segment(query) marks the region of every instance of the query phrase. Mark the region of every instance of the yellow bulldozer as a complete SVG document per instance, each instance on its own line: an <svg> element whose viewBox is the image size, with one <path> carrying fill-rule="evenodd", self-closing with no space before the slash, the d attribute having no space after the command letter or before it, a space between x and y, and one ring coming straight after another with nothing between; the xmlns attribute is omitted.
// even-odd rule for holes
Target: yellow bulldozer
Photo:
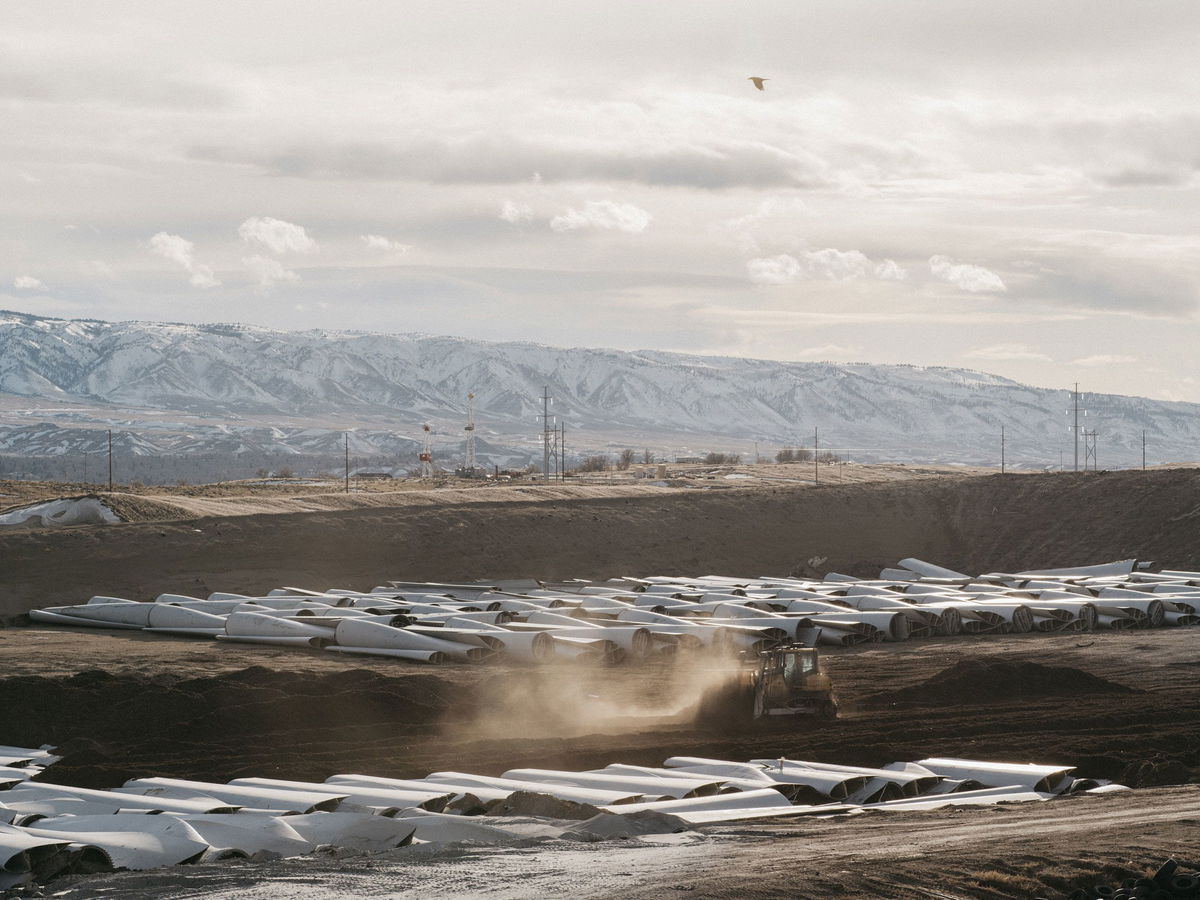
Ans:
<svg viewBox="0 0 1200 900"><path fill-rule="evenodd" d="M815 648L800 646L780 646L744 656L735 672L705 693L698 706L697 725L708 728L732 728L759 727L770 724L787 724L799 717L835 718L839 713L830 678L821 671L819 655Z"/></svg>

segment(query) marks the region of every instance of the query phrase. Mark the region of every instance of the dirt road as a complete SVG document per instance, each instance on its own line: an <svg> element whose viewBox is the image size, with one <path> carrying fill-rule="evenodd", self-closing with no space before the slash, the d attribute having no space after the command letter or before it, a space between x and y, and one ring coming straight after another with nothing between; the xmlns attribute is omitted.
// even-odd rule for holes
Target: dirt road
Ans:
<svg viewBox="0 0 1200 900"><path fill-rule="evenodd" d="M1200 773L1200 629L1062 635L946 638L833 652L823 657L843 702L843 717L819 728L730 734L681 722L664 725L660 716L694 699L692 669L666 665L620 668L559 666L542 669L455 666L429 670L391 661L349 661L321 654L115 633L32 628L0 630L0 706L6 714L3 742L19 745L62 744L68 757L54 769L54 777L96 787L139 774L220 780L254 774L316 781L345 770L404 778L448 768L496 774L513 767L588 768L620 762L655 766L675 754L737 759L779 757L873 766L934 755L994 758L1078 766L1083 773L1147 786L1191 781ZM934 677L957 666L949 684ZM323 709L320 718L307 714L315 702ZM977 661L977 670L960 668L965 659ZM1048 680L1037 666L1054 667Z"/></svg>

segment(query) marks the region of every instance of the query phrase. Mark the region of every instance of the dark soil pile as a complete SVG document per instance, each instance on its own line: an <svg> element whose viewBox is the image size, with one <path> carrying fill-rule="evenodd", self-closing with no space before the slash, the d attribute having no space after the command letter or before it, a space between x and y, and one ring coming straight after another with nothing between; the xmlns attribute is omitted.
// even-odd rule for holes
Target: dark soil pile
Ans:
<svg viewBox="0 0 1200 900"><path fill-rule="evenodd" d="M1073 697L1088 695L1136 693L1135 689L1096 676L1077 668L1041 665L1037 663L996 659L966 659L951 665L919 684L870 696L865 702L870 705L913 704L979 704L1011 702L1036 698Z"/></svg>
<svg viewBox="0 0 1200 900"><path fill-rule="evenodd" d="M410 735L429 731L452 701L456 688L431 676L392 677L365 669L317 674L272 671L256 666L207 678L113 675L96 669L61 678L31 676L0 679L0 707L5 717L5 740L22 746L57 745L65 757L44 780L107 788L131 776L161 775L207 780L288 772L288 777L322 779L346 759L347 749L370 756L398 752Z"/></svg>

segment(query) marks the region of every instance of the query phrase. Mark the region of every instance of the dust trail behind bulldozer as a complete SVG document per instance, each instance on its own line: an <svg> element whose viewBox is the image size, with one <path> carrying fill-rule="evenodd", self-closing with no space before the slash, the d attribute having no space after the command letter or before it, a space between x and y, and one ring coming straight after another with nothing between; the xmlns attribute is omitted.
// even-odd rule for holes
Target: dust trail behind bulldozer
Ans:
<svg viewBox="0 0 1200 900"><path fill-rule="evenodd" d="M513 669L486 680L475 694L470 708L450 710L440 725L444 734L455 739L516 739L566 737L587 734L622 734L693 725L702 699L737 680L740 666L735 657L697 652L676 654L648 663L636 669L607 667L599 664L564 663L525 670Z"/></svg>

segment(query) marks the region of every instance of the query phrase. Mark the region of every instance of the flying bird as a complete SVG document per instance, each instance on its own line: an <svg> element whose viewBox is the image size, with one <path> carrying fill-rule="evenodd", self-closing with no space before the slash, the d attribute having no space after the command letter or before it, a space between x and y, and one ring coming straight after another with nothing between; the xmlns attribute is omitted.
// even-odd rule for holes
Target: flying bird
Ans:
<svg viewBox="0 0 1200 900"><path fill-rule="evenodd" d="M770 80L769 78L754 76L752 76L746 79L752 81L756 89L763 92L765 90L764 83L766 80Z"/></svg>

